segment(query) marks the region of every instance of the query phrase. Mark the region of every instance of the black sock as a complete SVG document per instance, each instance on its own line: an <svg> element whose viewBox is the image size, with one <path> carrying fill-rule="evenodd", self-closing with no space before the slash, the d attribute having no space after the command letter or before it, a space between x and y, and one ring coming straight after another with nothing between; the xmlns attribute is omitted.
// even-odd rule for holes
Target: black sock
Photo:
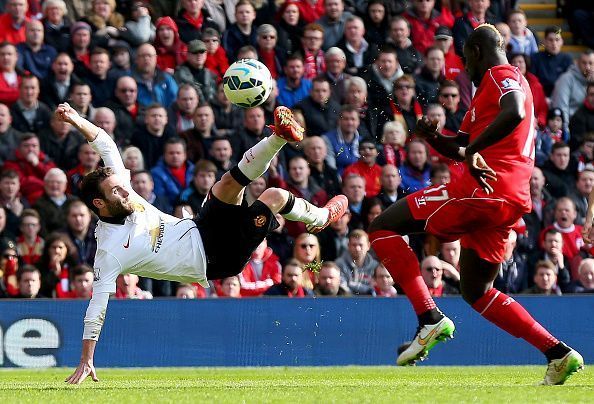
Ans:
<svg viewBox="0 0 594 404"><path fill-rule="evenodd" d="M555 359L559 359L566 355L569 351L570 353L570 348L565 344L562 342L560 342L554 346L546 351L544 353L546 357L548 362L550 362Z"/></svg>
<svg viewBox="0 0 594 404"><path fill-rule="evenodd" d="M417 316L418 317L419 325L422 326L430 324L434 324L440 321L444 316L442 312L439 309L436 308L429 310Z"/></svg>

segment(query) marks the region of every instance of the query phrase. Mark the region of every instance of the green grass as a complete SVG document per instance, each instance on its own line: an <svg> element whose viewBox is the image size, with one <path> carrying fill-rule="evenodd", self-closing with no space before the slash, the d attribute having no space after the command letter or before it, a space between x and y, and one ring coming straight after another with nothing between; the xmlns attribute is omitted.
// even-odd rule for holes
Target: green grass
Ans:
<svg viewBox="0 0 594 404"><path fill-rule="evenodd" d="M31 402L35 403L64 402L94 403L113 402L119 403L188 402L254 402L315 402L320 403L369 402L410 402L414 403L435 402L522 402L594 402L594 376L588 369L571 377L565 386L537 386L544 376L545 366L489 367L429 367L406 368L386 367L228 368L180 368L98 369L99 383L94 383L89 379L80 386L68 386L63 381L72 369L24 370L0 369L0 403Z"/></svg>

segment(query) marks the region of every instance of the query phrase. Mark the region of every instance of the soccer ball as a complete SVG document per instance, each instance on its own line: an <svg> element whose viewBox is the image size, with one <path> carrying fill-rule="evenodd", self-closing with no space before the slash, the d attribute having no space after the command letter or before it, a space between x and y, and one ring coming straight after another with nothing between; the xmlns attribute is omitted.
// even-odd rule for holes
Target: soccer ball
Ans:
<svg viewBox="0 0 594 404"><path fill-rule="evenodd" d="M247 108L258 106L267 100L272 90L272 80L271 73L265 65L254 59L243 59L235 62L229 67L225 73L223 80L223 87L226 97L234 104L240 107Z"/></svg>

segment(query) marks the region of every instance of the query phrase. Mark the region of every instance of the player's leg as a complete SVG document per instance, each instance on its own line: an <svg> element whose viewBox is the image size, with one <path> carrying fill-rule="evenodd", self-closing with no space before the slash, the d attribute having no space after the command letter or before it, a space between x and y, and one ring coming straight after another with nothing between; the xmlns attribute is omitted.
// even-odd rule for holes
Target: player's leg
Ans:
<svg viewBox="0 0 594 404"><path fill-rule="evenodd" d="M245 152L240 162L228 172L224 174L220 181L214 184L211 192L216 198L225 203L232 204L241 204L244 189L250 182L264 174L269 167L272 160L288 141L299 141L303 139L303 129L294 119L291 111L285 107L277 107L274 112L275 120L273 135L263 139L251 148Z"/></svg>
<svg viewBox="0 0 594 404"><path fill-rule="evenodd" d="M568 377L583 366L583 360L579 354L555 338L541 325L517 302L512 298L492 287L493 281L496 277L500 267L500 263L493 263L481 258L475 249L463 247L461 251L460 264L460 283L462 296L470 305L486 319L517 338L523 339L544 353L549 363L549 367L545 380L545 384L563 384Z"/></svg>

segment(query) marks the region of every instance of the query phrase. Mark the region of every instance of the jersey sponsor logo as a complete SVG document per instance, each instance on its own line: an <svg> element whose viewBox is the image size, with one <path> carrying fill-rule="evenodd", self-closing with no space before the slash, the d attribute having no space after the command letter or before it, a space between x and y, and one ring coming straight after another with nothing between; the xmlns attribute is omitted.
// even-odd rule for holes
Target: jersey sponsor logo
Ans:
<svg viewBox="0 0 594 404"><path fill-rule="evenodd" d="M151 248L152 252L156 253L160 250L162 243L164 234L164 230L165 226L164 221L159 217L159 225L150 229L149 231Z"/></svg>
<svg viewBox="0 0 594 404"><path fill-rule="evenodd" d="M264 215L258 215L258 216L254 218L254 223L256 227L262 227L266 224L267 220L266 216Z"/></svg>
<svg viewBox="0 0 594 404"><path fill-rule="evenodd" d="M418 196L420 197L415 197L415 202L418 208L422 206L426 206L426 200L425 196Z"/></svg>
<svg viewBox="0 0 594 404"><path fill-rule="evenodd" d="M516 90L521 89L521 87L519 83L517 81L510 78L507 78L502 81L501 82L502 88L506 90L512 90L512 89Z"/></svg>
<svg viewBox="0 0 594 404"><path fill-rule="evenodd" d="M130 242L130 234L128 237L127 243L122 246L126 249L129 248Z"/></svg>
<svg viewBox="0 0 594 404"><path fill-rule="evenodd" d="M100 276L100 268L98 267L94 267L93 269L94 281L99 281L101 279Z"/></svg>

